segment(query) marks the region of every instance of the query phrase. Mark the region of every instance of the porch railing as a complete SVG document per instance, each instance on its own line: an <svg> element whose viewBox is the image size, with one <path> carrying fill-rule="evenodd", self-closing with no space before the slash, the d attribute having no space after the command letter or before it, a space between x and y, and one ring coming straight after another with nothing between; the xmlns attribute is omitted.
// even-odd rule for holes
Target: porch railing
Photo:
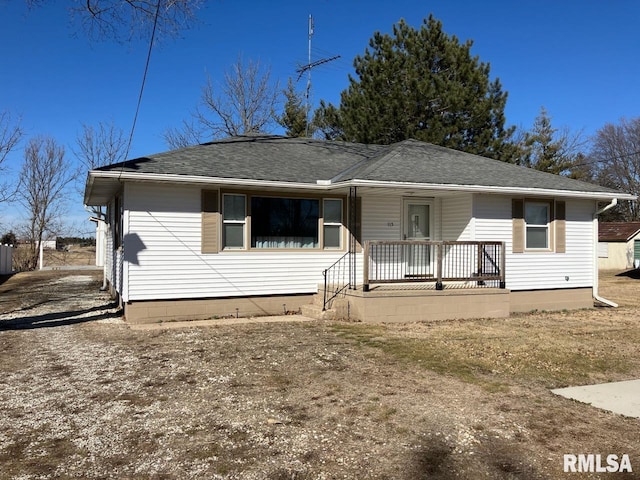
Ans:
<svg viewBox="0 0 640 480"><path fill-rule="evenodd" d="M323 311L326 310L332 300L336 297L343 291L352 285L351 277L352 263L352 258L353 254L348 252L344 255L328 268L323 271L324 282L323 305Z"/></svg>
<svg viewBox="0 0 640 480"><path fill-rule="evenodd" d="M368 291L371 284L418 282L434 282L436 290L443 290L445 282L453 286L460 286L465 288L494 286L505 289L505 242L486 241L408 241L365 241L363 272L363 290Z"/></svg>

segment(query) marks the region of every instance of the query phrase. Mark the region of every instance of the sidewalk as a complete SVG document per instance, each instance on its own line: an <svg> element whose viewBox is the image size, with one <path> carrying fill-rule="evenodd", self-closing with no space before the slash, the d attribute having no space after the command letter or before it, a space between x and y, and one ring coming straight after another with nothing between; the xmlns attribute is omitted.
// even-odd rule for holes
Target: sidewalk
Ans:
<svg viewBox="0 0 640 480"><path fill-rule="evenodd" d="M589 404L595 407L630 417L640 418L640 380L632 380L618 382L594 385L572 387L550 390L555 394Z"/></svg>

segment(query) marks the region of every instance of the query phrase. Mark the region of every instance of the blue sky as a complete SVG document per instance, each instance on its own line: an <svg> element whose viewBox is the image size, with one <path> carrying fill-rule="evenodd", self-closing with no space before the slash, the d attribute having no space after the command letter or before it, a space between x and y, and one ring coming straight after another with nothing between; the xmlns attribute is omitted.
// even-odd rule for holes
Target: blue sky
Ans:
<svg viewBox="0 0 640 480"><path fill-rule="evenodd" d="M314 17L312 60L338 55L342 58L313 70L313 104L323 99L337 104L341 91L347 87L353 58L364 51L374 31L388 32L401 17L416 28L431 13L443 22L444 30L462 40L474 40L472 52L491 65L491 78L499 78L509 95L506 110L507 124L529 128L543 104L557 127L566 127L589 135L608 122L640 116L640 28L640 3L635 0L563 0L486 0L482 2L457 0L394 0L321 0L269 1L209 0L198 14L200 23L177 39L165 39L154 49L130 158L167 150L162 134L168 127L177 126L196 107L207 72L215 82L241 55L271 67L271 77L285 85L288 77L296 78L295 68L307 62L307 24L309 13ZM71 1L55 0L30 11L22 0L0 0L0 109L22 116L27 135L50 134L70 152L83 123L93 125L101 121L111 121L128 132L132 123L148 46L144 40L123 44L110 41L90 42L79 26L70 23L67 8ZM16 206L0 206L0 233L18 221L21 215ZM19 147L8 160L3 176L10 176L19 170L24 151ZM69 206L70 218L79 221L85 218L79 193L74 195ZM306 80L297 83L301 91Z"/></svg>

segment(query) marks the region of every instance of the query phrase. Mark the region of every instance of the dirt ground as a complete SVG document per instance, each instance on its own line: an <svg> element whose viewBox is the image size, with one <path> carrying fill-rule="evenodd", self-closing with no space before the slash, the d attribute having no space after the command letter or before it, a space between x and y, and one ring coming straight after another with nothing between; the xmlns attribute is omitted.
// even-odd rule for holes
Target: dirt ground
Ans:
<svg viewBox="0 0 640 480"><path fill-rule="evenodd" d="M0 278L0 479L96 478L161 479L481 479L640 478L640 420L609 413L549 393L551 387L640 378L640 278L628 275L603 274L601 293L622 306L573 312L539 312L496 320L485 319L402 325L372 325L322 322L237 325L133 332L121 321L106 295L99 292L100 273L87 271L50 271ZM629 454L634 473L563 473L563 454Z"/></svg>

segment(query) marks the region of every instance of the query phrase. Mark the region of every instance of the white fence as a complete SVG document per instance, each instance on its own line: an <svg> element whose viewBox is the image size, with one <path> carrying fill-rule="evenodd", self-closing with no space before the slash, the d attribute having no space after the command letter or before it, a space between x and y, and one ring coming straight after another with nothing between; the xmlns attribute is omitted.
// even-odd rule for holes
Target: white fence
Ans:
<svg viewBox="0 0 640 480"><path fill-rule="evenodd" d="M12 259L14 247L7 245L0 245L0 275L9 274L13 272L12 263Z"/></svg>

